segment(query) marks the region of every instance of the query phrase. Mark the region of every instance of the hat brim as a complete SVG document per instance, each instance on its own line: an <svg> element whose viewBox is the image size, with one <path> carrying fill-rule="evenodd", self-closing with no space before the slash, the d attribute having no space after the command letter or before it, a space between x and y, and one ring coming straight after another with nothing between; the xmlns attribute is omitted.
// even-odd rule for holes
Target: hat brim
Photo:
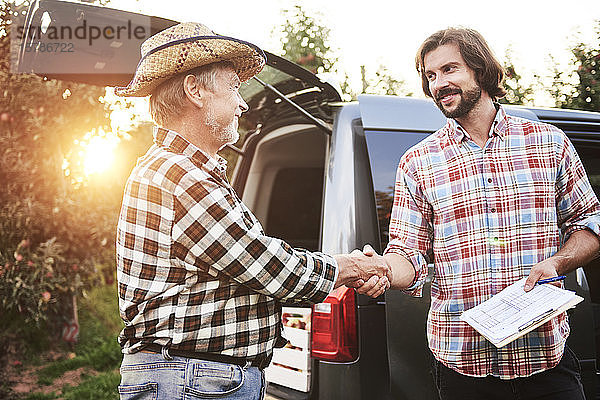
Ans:
<svg viewBox="0 0 600 400"><path fill-rule="evenodd" d="M126 87L115 87L115 94L119 96L142 97L150 95L155 88L165 81L174 76L197 67L224 61L232 63L241 81L246 81L261 71L266 62L265 53L258 47L250 43L233 38L214 35L216 36L195 36L167 43L154 49L143 57L138 64L134 77Z"/></svg>

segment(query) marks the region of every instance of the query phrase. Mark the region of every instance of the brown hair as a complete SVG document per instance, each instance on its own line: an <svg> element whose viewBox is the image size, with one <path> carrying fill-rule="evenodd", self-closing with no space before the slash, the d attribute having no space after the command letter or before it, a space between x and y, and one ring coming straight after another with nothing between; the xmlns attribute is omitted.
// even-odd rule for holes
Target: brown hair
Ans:
<svg viewBox="0 0 600 400"><path fill-rule="evenodd" d="M422 81L422 87L425 95L432 97L429 87L429 82L425 73L424 59L425 55L440 46L452 43L456 44L459 48L460 52L468 67L474 71L479 86L494 99L502 98L507 92L503 86L504 76L504 69L495 57L482 35L478 32L472 29L464 28L448 28L440 31L433 34L424 41L417 52L416 59L416 69L420 73Z"/></svg>

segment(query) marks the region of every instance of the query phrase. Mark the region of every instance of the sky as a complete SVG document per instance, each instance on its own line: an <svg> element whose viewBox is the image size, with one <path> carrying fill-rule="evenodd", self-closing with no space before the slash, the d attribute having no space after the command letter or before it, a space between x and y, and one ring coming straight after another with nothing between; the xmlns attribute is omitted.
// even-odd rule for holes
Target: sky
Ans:
<svg viewBox="0 0 600 400"><path fill-rule="evenodd" d="M281 45L273 30L285 21L281 11L298 3L310 15L318 18L322 24L330 28L330 44L339 60L337 66L341 73L337 75L338 81L343 80L343 72L349 73L354 90L360 90L360 66L365 65L367 74L375 72L380 65L385 65L392 75L405 81L407 89L419 97L423 96L414 66L415 53L421 43L433 32L451 26L471 27L482 33L497 56L503 61L507 49L511 49L513 63L526 82L531 82L534 74L548 75L550 70L549 53L555 58L563 70L571 69L569 48L577 42L592 43L597 41L596 28L600 19L600 0L541 1L537 0L470 1L463 0L445 1L434 0L418 1L397 0L393 1L369 0L365 2L342 0L256 0L252 1L228 0L211 1L167 0L111 0L110 7L164 17L180 21L202 22L217 33L249 41L268 51L280 54ZM551 106L551 100L538 92L535 105Z"/></svg>

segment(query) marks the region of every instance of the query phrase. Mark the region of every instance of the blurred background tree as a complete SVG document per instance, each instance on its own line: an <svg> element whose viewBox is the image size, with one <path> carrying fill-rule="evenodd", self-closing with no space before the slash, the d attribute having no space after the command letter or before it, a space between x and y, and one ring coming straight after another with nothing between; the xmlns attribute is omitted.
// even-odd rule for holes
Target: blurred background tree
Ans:
<svg viewBox="0 0 600 400"><path fill-rule="evenodd" d="M361 67L362 88L360 92L354 89L350 83L350 77L347 72L338 70L337 65L338 58L330 43L330 30L322 21L319 15L309 15L301 5L296 4L290 9L283 9L284 21L282 25L274 28L273 31L281 36L282 46L280 50L281 56L300 65L314 73L334 72L345 77L339 84L344 100L356 100L359 93L412 96L413 94L406 89L404 80L395 76L385 65L380 65L374 74L368 74L365 65Z"/></svg>
<svg viewBox="0 0 600 400"><path fill-rule="evenodd" d="M395 76L385 65L380 65L373 76L369 76L364 65L361 68L362 94L369 94L392 95L412 96L414 94L406 89L406 84L404 80Z"/></svg>
<svg viewBox="0 0 600 400"><path fill-rule="evenodd" d="M512 49L509 47L506 51L503 65L505 72L505 80L504 84L507 94L499 100L500 103L518 105L531 104L533 100L534 90L532 85L527 86L523 84L521 75L518 74L512 59Z"/></svg>
<svg viewBox="0 0 600 400"><path fill-rule="evenodd" d="M289 9L282 10L285 20L281 27L274 29L282 35L282 56L300 65L314 73L321 73L331 71L338 58L334 55L329 43L329 39L330 29L324 25L318 18L308 15L300 5L296 5Z"/></svg>
<svg viewBox="0 0 600 400"><path fill-rule="evenodd" d="M0 275L0 346L11 348L18 342L34 346L45 343L44 336L54 340L60 332L63 322L71 320L73 313L73 296L80 296L86 289L100 283L113 284L115 230L124 182L138 155L143 153L152 139L148 127L141 126L130 132L113 131L110 122L111 106L105 100L106 88L47 79L28 74L11 74L10 69L10 26L17 14L26 10L27 3L17 7L12 2L2 1L0 5ZM90 160L106 157L103 151L108 143L119 144L115 149L115 161L102 173L93 170Z"/></svg>
<svg viewBox="0 0 600 400"><path fill-rule="evenodd" d="M546 90L553 98L557 107L587 110L592 111L600 111L600 21L598 19L596 29L596 38L594 42L590 43L578 43L571 48L572 60L575 70L571 71L561 71L554 62L553 68L552 86Z"/></svg>

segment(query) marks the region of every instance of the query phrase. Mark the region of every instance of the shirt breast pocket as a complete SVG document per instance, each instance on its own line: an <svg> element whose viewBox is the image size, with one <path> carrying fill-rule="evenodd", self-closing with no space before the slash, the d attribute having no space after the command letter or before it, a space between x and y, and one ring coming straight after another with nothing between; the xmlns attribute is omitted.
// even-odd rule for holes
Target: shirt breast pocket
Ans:
<svg viewBox="0 0 600 400"><path fill-rule="evenodd" d="M501 195L501 202L505 203L504 209L510 212L506 214L510 219L510 224L524 228L530 227L537 230L544 228L556 229L557 225L556 212L556 201L555 180L551 169L529 168L514 168L512 174L504 174L504 181L499 187Z"/></svg>

